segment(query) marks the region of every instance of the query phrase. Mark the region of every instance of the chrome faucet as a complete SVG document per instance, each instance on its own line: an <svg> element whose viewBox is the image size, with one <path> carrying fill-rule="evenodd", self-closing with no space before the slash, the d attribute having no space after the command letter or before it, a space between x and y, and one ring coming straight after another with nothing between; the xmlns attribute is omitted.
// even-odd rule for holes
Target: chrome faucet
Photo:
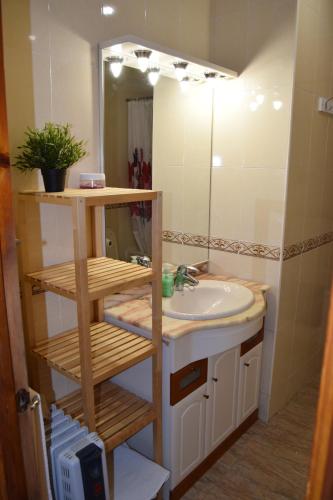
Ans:
<svg viewBox="0 0 333 500"><path fill-rule="evenodd" d="M150 268L151 266L151 261L149 257L145 256L138 256L137 259L137 264L138 264L147 268Z"/></svg>
<svg viewBox="0 0 333 500"><path fill-rule="evenodd" d="M184 287L184 285L188 285L192 287L196 287L199 283L200 282L189 273L199 274L199 270L193 266L181 265L177 268L175 279L175 290L178 291L183 291Z"/></svg>

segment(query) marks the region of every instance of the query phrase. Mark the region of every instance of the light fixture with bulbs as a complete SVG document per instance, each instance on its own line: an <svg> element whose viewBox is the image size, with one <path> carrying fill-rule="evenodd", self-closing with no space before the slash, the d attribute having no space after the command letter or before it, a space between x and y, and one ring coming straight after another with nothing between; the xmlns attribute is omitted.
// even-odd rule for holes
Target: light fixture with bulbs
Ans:
<svg viewBox="0 0 333 500"><path fill-rule="evenodd" d="M124 60L123 57L119 56L112 56L107 59L107 60L110 64L110 70L112 74L115 78L118 78L120 75L122 71L123 63Z"/></svg>
<svg viewBox="0 0 333 500"><path fill-rule="evenodd" d="M157 67L153 67L148 70L148 79L151 85L154 86L156 85L159 79L160 73L160 69Z"/></svg>
<svg viewBox="0 0 333 500"><path fill-rule="evenodd" d="M186 71L188 64L188 63L184 61L179 61L174 63L173 62L174 69L175 67L175 72L177 80L180 82L188 75L186 75Z"/></svg>
<svg viewBox="0 0 333 500"><path fill-rule="evenodd" d="M137 58L137 61L139 68L143 73L147 71L149 64L149 59L152 53L152 51L150 50L135 50L134 52Z"/></svg>

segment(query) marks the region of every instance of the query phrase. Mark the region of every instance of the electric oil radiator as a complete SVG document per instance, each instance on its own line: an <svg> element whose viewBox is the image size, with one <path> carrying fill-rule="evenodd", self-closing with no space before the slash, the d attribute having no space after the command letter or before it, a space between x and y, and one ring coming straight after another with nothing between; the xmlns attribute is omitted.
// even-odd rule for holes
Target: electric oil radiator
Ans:
<svg viewBox="0 0 333 500"><path fill-rule="evenodd" d="M69 416L64 415L63 411L57 409L54 405L51 410L51 422L46 431L46 445L48 452L49 469L52 477L51 485L53 496L56 500L109 500L109 490L105 451L103 441L94 433L88 433L87 427L80 427L79 422L75 421Z"/></svg>
<svg viewBox="0 0 333 500"><path fill-rule="evenodd" d="M43 444L46 465L45 471L49 500L110 500L109 486L105 451L103 442L96 433L90 433L86 427L81 427L79 423L52 405L50 422L45 428L41 418L42 433L45 437ZM169 479L169 472L159 465L153 462L123 443L114 450L114 500L150 500L156 496L162 486Z"/></svg>

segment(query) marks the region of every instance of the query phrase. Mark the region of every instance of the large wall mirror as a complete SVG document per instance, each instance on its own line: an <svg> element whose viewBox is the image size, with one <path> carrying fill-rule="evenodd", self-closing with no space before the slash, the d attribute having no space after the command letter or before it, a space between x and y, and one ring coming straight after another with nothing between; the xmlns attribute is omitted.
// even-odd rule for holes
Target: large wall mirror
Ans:
<svg viewBox="0 0 333 500"><path fill-rule="evenodd" d="M208 259L208 248L210 192L212 118L212 90L206 79L223 76L198 63L186 62L172 54L136 42L132 40L103 45L101 49L101 90L103 141L103 168L108 186L159 189L163 191L163 261L174 264L187 263L191 264ZM135 256L151 255L151 208L149 203L143 203L105 209L105 226L107 255L130 261Z"/></svg>

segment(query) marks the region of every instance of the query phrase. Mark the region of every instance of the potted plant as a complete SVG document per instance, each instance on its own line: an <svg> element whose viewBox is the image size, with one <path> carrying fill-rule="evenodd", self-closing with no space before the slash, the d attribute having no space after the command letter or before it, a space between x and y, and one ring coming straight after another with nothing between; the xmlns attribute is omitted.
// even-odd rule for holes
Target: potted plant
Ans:
<svg viewBox="0 0 333 500"><path fill-rule="evenodd" d="M83 141L77 141L71 133L71 125L67 124L63 125L51 123L46 123L42 129L32 128L28 128L26 132L26 140L24 144L19 147L20 153L16 156L14 165L22 171L30 171L37 168L41 170L42 175L46 192L57 192L64 191L66 175L67 169L87 155Z"/></svg>

